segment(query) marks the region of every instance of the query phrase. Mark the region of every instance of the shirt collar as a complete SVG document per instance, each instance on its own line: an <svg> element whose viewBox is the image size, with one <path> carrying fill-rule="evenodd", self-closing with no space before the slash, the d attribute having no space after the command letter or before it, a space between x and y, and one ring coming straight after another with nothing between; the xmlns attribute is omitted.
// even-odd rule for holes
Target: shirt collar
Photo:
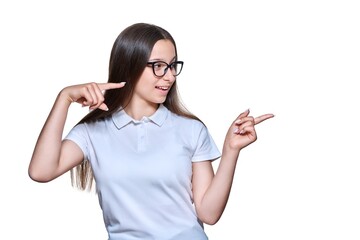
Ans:
<svg viewBox="0 0 360 240"><path fill-rule="evenodd" d="M153 115L149 117L150 120L160 127L161 127L164 122L166 119L168 115L169 111L163 104L160 104L159 108L157 110Z"/></svg>
<svg viewBox="0 0 360 240"><path fill-rule="evenodd" d="M142 120L136 120L131 117L122 109L121 109L117 112L115 112L112 116L112 120L115 125L118 129L120 129L132 122L132 123L137 124L143 121L147 121L150 120L154 123L160 127L162 126L168 115L169 110L162 104L160 104L159 107L154 114L149 117L143 117Z"/></svg>

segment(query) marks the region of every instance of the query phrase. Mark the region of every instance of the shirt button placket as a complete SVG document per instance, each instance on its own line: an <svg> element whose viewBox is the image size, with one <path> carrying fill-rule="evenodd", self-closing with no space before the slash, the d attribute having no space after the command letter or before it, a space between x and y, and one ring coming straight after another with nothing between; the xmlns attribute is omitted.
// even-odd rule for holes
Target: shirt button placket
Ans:
<svg viewBox="0 0 360 240"><path fill-rule="evenodd" d="M145 149L145 122L143 121L142 120L140 124L139 128L140 126L139 132L139 136L138 134L139 138L138 141L139 151L144 151Z"/></svg>

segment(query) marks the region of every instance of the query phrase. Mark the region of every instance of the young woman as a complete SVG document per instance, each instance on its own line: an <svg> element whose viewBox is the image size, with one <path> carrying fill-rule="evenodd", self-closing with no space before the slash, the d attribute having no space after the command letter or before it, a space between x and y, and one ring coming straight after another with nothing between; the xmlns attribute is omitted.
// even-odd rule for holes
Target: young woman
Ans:
<svg viewBox="0 0 360 240"><path fill-rule="evenodd" d="M208 239L203 229L203 223L214 224L219 220L225 208L231 188L236 164L240 150L256 140L255 125L274 116L266 114L256 118L250 116L248 111L241 113L230 126L226 136L221 154L204 124L184 108L179 101L176 83L176 78L181 72L184 63L178 59L175 41L169 33L161 27L150 24L138 23L128 27L120 33L113 46L110 58L108 83L89 83L65 87L59 93L37 141L29 167L29 175L34 181L48 182L71 170L73 179L81 189L89 189L94 178L106 228L110 240L124 239L189 240L201 240ZM74 102L87 106L92 110L62 139L63 132L69 106ZM221 160L215 175L211 163L221 156Z"/></svg>

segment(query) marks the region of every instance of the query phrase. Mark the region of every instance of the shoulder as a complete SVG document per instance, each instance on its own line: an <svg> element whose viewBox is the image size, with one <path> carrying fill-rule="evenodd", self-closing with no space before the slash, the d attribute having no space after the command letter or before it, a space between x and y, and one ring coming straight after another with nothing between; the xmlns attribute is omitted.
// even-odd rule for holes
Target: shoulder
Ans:
<svg viewBox="0 0 360 240"><path fill-rule="evenodd" d="M179 134L182 135L186 136L192 139L197 139L199 135L203 132L207 132L206 126L200 121L199 120L180 115L170 112L170 120L172 128L176 129Z"/></svg>
<svg viewBox="0 0 360 240"><path fill-rule="evenodd" d="M191 118L184 116L179 115L172 112L170 112L170 117L172 122L176 124L179 124L179 126L187 127L202 128L206 126L200 121L196 119Z"/></svg>
<svg viewBox="0 0 360 240"><path fill-rule="evenodd" d="M111 121L110 118L106 118L108 119L101 119L93 121L79 123L73 127L72 131L87 133L101 131L103 131L106 126L108 125L109 121Z"/></svg>

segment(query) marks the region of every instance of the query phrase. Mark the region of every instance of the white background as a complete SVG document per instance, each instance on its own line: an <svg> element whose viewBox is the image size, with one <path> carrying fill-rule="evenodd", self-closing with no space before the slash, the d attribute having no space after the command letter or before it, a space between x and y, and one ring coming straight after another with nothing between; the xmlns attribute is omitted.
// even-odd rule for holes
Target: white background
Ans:
<svg viewBox="0 0 360 240"><path fill-rule="evenodd" d="M357 1L322 1L318 0L284 1L144 1L29 1L21 0L0 2L0 51L1 107L0 214L1 225L0 239L34 239L39 240L82 239L99 240L107 237L96 195L92 193L81 192L71 187L70 176L66 174L47 184L35 183L28 178L27 169L37 137L58 92L67 85L91 81L106 82L110 51L115 38L125 27L136 22L147 22L159 25L171 32L177 42L180 60L185 61L183 72L177 79L184 103L206 123L220 149L228 127L238 114L249 107L254 117L266 113L274 113L276 117L257 125L258 141L242 151L237 167L232 192L226 209L220 221L215 226L205 226L210 240L237 239L247 240L280 239L289 240L302 239L360 239L360 193L359 112L360 16ZM88 110L72 105L66 128L66 133Z"/></svg>

